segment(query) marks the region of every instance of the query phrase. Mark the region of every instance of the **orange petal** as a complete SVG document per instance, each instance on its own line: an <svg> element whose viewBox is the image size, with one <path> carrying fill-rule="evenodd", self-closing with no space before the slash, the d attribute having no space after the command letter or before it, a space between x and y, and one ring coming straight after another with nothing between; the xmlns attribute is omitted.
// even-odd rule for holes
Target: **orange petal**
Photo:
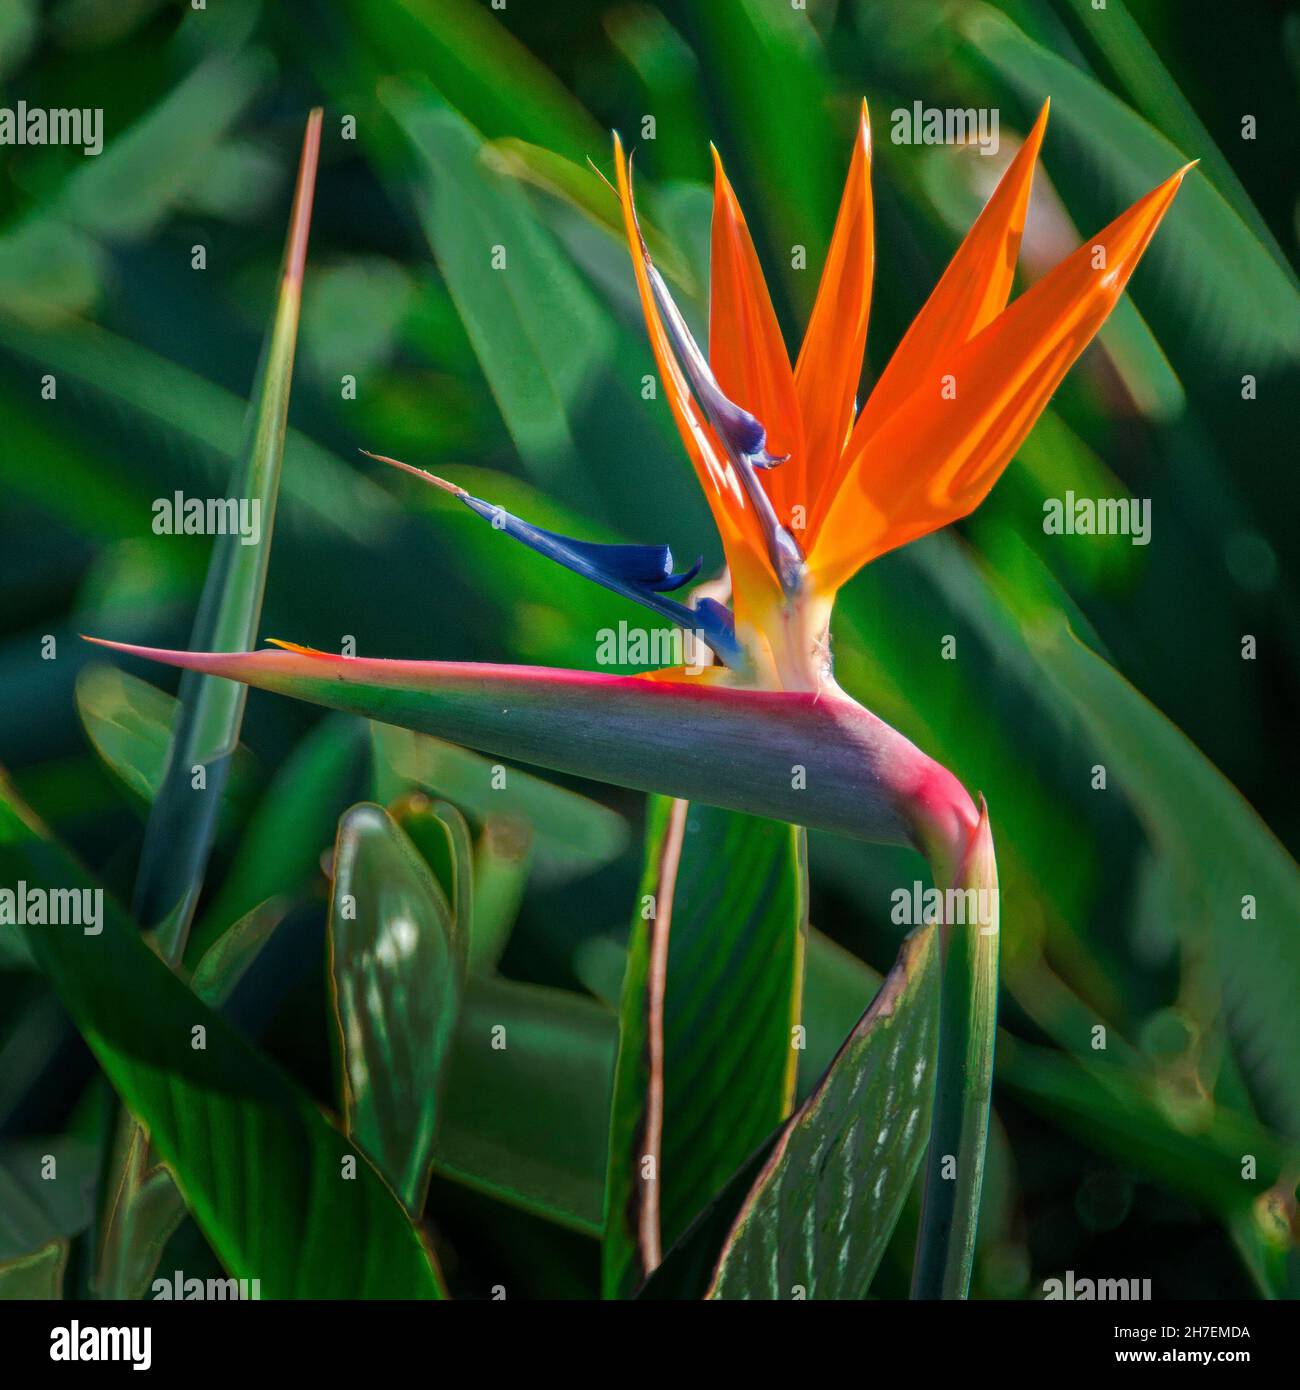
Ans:
<svg viewBox="0 0 1300 1390"><path fill-rule="evenodd" d="M864 100L857 137L835 227L814 306L795 369L795 382L805 437L807 487L806 516L812 519L823 489L833 477L853 421L867 331L874 264L873 208L870 181L871 157L869 117Z"/></svg>
<svg viewBox="0 0 1300 1390"><path fill-rule="evenodd" d="M805 454L798 402L787 352L745 218L714 148L715 194L712 224L710 282L709 363L725 395L756 417L767 430L767 451L774 456L790 455L786 462L764 474L762 481L782 523L788 522L790 502L806 502L804 478Z"/></svg>
<svg viewBox="0 0 1300 1390"><path fill-rule="evenodd" d="M1139 201L1035 284L972 340L925 365L915 390L864 443L855 433L848 452L848 472L818 534L809 562L822 590L832 593L868 560L968 514L982 501L1070 367L1109 315L1189 168L1189 164ZM945 382L956 394L944 399Z"/></svg>
<svg viewBox="0 0 1300 1390"><path fill-rule="evenodd" d="M906 399L934 362L942 360L978 333L1004 309L1010 293L1028 205L1034 167L1046 125L1049 103L1045 101L1037 121L932 293L906 333L872 391L854 427L852 441L811 518L811 544L847 468L847 455L862 448L867 440Z"/></svg>
<svg viewBox="0 0 1300 1390"><path fill-rule="evenodd" d="M692 399L685 377L675 358L653 296L631 194L627 165L618 135L613 136L618 192L648 335L668 403L715 520L733 578L738 614L744 604L743 588L750 588L767 578L774 587L778 583L769 563L761 523L750 505L739 478Z"/></svg>

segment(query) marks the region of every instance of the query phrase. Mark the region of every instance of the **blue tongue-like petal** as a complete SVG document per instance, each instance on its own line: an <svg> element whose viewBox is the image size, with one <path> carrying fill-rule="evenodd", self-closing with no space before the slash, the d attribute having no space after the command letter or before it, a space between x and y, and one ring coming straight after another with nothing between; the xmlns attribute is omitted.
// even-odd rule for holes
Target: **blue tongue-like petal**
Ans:
<svg viewBox="0 0 1300 1390"><path fill-rule="evenodd" d="M733 615L727 607L706 598L693 608L664 596L690 582L700 572L701 559L685 572L675 573L672 553L669 546L595 543L576 540L535 526L453 484L394 459L372 454L377 459L394 465L450 493L499 530L571 570L654 611L689 632L698 634L723 663L734 668L745 665L744 654L736 641Z"/></svg>
<svg viewBox="0 0 1300 1390"><path fill-rule="evenodd" d="M702 566L702 557L686 572L674 573L674 559L670 548L665 545L612 544L579 541L529 524L497 507L465 493L461 498L469 507L494 525L538 551L591 578L602 577L635 588L643 588L662 593L675 591L695 578Z"/></svg>

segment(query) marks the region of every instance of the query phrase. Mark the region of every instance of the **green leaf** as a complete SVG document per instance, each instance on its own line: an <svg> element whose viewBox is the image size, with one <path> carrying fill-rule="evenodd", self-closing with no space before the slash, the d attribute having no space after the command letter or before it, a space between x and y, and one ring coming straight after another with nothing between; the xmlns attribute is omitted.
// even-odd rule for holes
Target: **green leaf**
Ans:
<svg viewBox="0 0 1300 1390"><path fill-rule="evenodd" d="M449 290L522 458L541 476L550 477L570 468L579 451L569 423L597 368L612 350L615 330L583 281L536 219L519 184L483 161L481 136L461 117L428 91L385 87L385 100L421 158L431 183L425 220L426 231Z"/></svg>
<svg viewBox="0 0 1300 1390"><path fill-rule="evenodd" d="M811 928L808 933L803 994L804 1049L799 1053L799 1094L800 1101L811 1092L832 1063L840 1047L880 988L882 977L868 965L819 931Z"/></svg>
<svg viewBox="0 0 1300 1390"><path fill-rule="evenodd" d="M46 1243L32 1253L0 1261L0 1301L51 1301L63 1298L63 1281L70 1244L65 1240L57 1239Z"/></svg>
<svg viewBox="0 0 1300 1390"><path fill-rule="evenodd" d="M762 1174L781 1136L780 1130L772 1133L735 1174L727 1186L708 1206L635 1295L638 1300L655 1301L699 1300L707 1296L712 1283L716 1265L752 1189Z"/></svg>
<svg viewBox="0 0 1300 1390"><path fill-rule="evenodd" d="M495 968L505 948L522 902L532 862L533 831L528 822L518 817L493 815L485 823L474 848L473 918L469 941L468 967L471 973L484 974Z"/></svg>
<svg viewBox="0 0 1300 1390"><path fill-rule="evenodd" d="M650 810L642 885L634 919L621 1005L619 1054L611 1118L602 1283L606 1297L628 1297L769 1133L788 1116L793 1102L798 1054L793 1029L800 1021L807 900L804 834L797 827L656 797Z"/></svg>
<svg viewBox="0 0 1300 1390"><path fill-rule="evenodd" d="M1088 1148L1146 1173L1166 1187L1187 1196L1225 1220L1250 1214L1259 1197L1300 1163L1298 1150L1265 1130L1252 1118L1216 1105L1204 1124L1180 1127L1162 1105L1152 1077L1090 1056L1086 1062L1005 1038L999 1044L997 1072L999 1084L1009 1086L1018 1098L1050 1117ZM1243 1179L1243 1155L1256 1158L1257 1178Z"/></svg>
<svg viewBox="0 0 1300 1390"><path fill-rule="evenodd" d="M260 1279L264 1295L273 1298L439 1297L440 1283L418 1234L381 1178L299 1089L185 986L145 943L138 929L106 895L100 935L43 926L24 928L31 949L102 1068L172 1174L198 1226L230 1275ZM47 889L96 890L97 884L49 837L4 784L0 784L0 877Z"/></svg>
<svg viewBox="0 0 1300 1390"><path fill-rule="evenodd" d="M69 1238L80 1234L93 1222L95 1190L98 1178L99 1152L97 1146L67 1136L50 1136L38 1139L6 1140L0 1147L0 1260L8 1260L28 1254L53 1238Z"/></svg>
<svg viewBox="0 0 1300 1390"><path fill-rule="evenodd" d="M164 1250L186 1215L186 1205L170 1173L153 1152L147 1134L129 1110L118 1114L113 1151L108 1168L114 1184L111 1193L106 1191L101 1236L97 1244L94 1288L98 1297L111 1300L144 1298Z"/></svg>
<svg viewBox="0 0 1300 1390"><path fill-rule="evenodd" d="M924 928L907 937L897 962L815 1092L791 1118L753 1186L721 1252L708 1294L712 1298L787 1298L860 1299L866 1292L914 1179L925 1147L934 1081L938 1004L939 949L935 929Z"/></svg>
<svg viewBox="0 0 1300 1390"><path fill-rule="evenodd" d="M1210 948L1222 986L1232 1036L1243 1066L1283 1132L1300 1137L1300 1077L1294 1064L1300 1042L1295 1003L1300 994L1300 875L1295 862L1238 792L1187 738L1101 658L1075 638L1062 619L1041 615L1027 628L1030 647L1066 707L1072 710L1099 748L1106 767L1127 796L1158 852L1168 857L1194 908L1176 921L1188 948Z"/></svg>
<svg viewBox="0 0 1300 1390"><path fill-rule="evenodd" d="M210 164L229 130L269 76L272 66L263 53L253 50L210 58L197 66L163 99L149 107L144 116L108 144L101 155L82 164L63 189L55 205L56 214L106 239L143 238L192 189Z"/></svg>
<svg viewBox="0 0 1300 1390"><path fill-rule="evenodd" d="M591 872L618 857L628 842L627 824L620 815L599 803L513 768L505 768L478 754L439 739L377 723L373 727L376 760L389 775L451 802L484 828L493 818L512 818L532 826L537 865L547 878L556 879ZM396 790L382 782L380 793L385 799Z"/></svg>
<svg viewBox="0 0 1300 1390"><path fill-rule="evenodd" d="M308 118L285 246L278 299L264 345L248 420L245 456L232 479L230 495L256 509L259 530L252 542L235 530L216 537L192 637L228 650L246 646L256 638L273 534L323 115L318 108ZM150 808L135 881L134 916L155 935L163 961L180 965L215 837L217 813L238 743L246 692L232 693L227 686L187 672L179 687L179 716L173 723L164 775ZM138 1288L179 1218L165 1176L156 1173L148 1144L129 1118L119 1119L116 1153L125 1167L110 1164L107 1191L114 1195L102 1219L100 1286L109 1297Z"/></svg>
<svg viewBox="0 0 1300 1390"><path fill-rule="evenodd" d="M224 490L230 477L224 461L238 465L248 402L194 372L125 338L88 322L74 321L49 330L9 324L0 316L0 347L101 397L108 409L130 411L142 428L162 432L202 486ZM335 535L374 542L382 535L384 521L393 517L393 505L382 489L298 430L286 434L286 467L282 482L287 516Z"/></svg>
<svg viewBox="0 0 1300 1390"><path fill-rule="evenodd" d="M578 994L496 978L478 978L468 983L454 1048L435 1153L435 1172L557 1223L596 1237L601 1233L610 1094L617 1042L617 1022L607 1009Z"/></svg>
<svg viewBox="0 0 1300 1390"><path fill-rule="evenodd" d="M733 144L722 143L725 157L735 148L740 159L730 161L734 181L741 171L763 198L759 208L771 244L788 257L790 247L804 246L809 267L823 265L852 143L852 125L844 121L840 140L836 138L827 95L830 82L823 45L807 12L784 5L771 5L762 0L737 0L726 8L706 0L688 0L702 67L716 83ZM815 275L791 275L787 282L809 310L817 282Z"/></svg>
<svg viewBox="0 0 1300 1390"><path fill-rule="evenodd" d="M178 700L144 681L108 664L94 663L81 668L76 681L77 712L98 755L127 788L146 806L155 800L164 781L171 741L181 713ZM247 805L259 773L253 755L240 743L232 756L230 775L222 793L228 809L242 810Z"/></svg>
<svg viewBox="0 0 1300 1390"><path fill-rule="evenodd" d="M307 884L319 879L321 856L336 836L338 815L354 799L367 749L366 725L343 717L324 720L297 745L281 765L248 822L227 872L193 933L190 957L211 948L222 932L274 897L294 898Z"/></svg>
<svg viewBox="0 0 1300 1390"><path fill-rule="evenodd" d="M1300 298L1294 278L1212 182L1204 178L1189 178L1147 261L1166 277L1165 289L1169 302L1195 321L1195 340L1222 363L1236 363L1244 351L1257 371L1300 357ZM985 5L969 9L959 23L973 46L1032 103L1052 95L1054 129L1067 132L1070 142L1121 196L1134 201L1202 150L1180 150L1130 108L1073 63L1035 44L1003 16Z"/></svg>
<svg viewBox="0 0 1300 1390"><path fill-rule="evenodd" d="M997 1013L1000 917L997 870L986 806L981 805L981 822L951 883L937 881L935 886L967 895L954 923L944 919L938 1060L934 1113L912 1288L913 1298L966 1298L968 1294L974 1258L987 1146Z"/></svg>
<svg viewBox="0 0 1300 1390"><path fill-rule="evenodd" d="M1202 166L1261 243L1268 248L1288 276L1294 275L1273 235L1236 174L1168 70L1157 51L1128 12L1122 0L1109 0L1104 23L1087 23L1087 31L1130 94L1131 99L1172 143L1201 157ZM1086 22L1095 19L1098 13L1091 0L1067 0Z"/></svg>
<svg viewBox="0 0 1300 1390"><path fill-rule="evenodd" d="M811 1095L780 1131L763 1142L648 1282L641 1298L856 1299L864 1297L904 1204L924 1152L933 1091L939 999L939 948L935 929L926 926L907 937L898 960Z"/></svg>
<svg viewBox="0 0 1300 1390"><path fill-rule="evenodd" d="M590 166L576 162L552 151L514 138L493 142L486 150L484 157L492 168L533 185L562 200L606 231L623 251L626 235L619 203L601 181L593 176ZM676 246L640 207L646 200L646 189L638 182L638 219L655 265L666 278L677 285L692 299L700 292L688 262Z"/></svg>
<svg viewBox="0 0 1300 1390"><path fill-rule="evenodd" d="M603 144L602 131L556 76L515 37L512 25L471 0L402 0L379 11L367 0L347 0L346 9L364 42L359 48L382 55L383 71L417 71L427 74L457 108L490 135L524 134L529 139L579 159Z"/></svg>
<svg viewBox="0 0 1300 1390"><path fill-rule="evenodd" d="M236 532L217 536L192 639L225 651L246 648L256 639L272 540L320 139L321 111L309 117L287 237L278 302L267 337L250 413L245 457L232 480L231 495L259 508L260 532L254 544ZM167 776L150 813L136 884L134 913L149 928L159 928L164 957L175 962L181 958L212 842L213 814L238 738L246 694L223 683L187 675L180 685L181 718L175 731ZM194 787L194 768L206 771L204 786Z"/></svg>
<svg viewBox="0 0 1300 1390"><path fill-rule="evenodd" d="M198 997L216 1009L227 1000L283 920L288 906L286 899L272 897L232 924L200 958L192 976L191 985Z"/></svg>
<svg viewBox="0 0 1300 1390"><path fill-rule="evenodd" d="M338 1029L346 1132L369 1153L413 1215L423 1207L439 1113L442 1072L456 1028L463 982L463 957L456 924L443 892L423 858L393 818L380 807L363 803L346 812L339 823L329 928L331 993Z"/></svg>
<svg viewBox="0 0 1300 1390"><path fill-rule="evenodd" d="M807 931L802 1021L805 1045L799 1053L797 1094L800 1101L814 1089L838 1052L840 1046L880 987L882 976L820 931L810 927ZM586 938L576 950L572 968L585 987L596 997L616 1010L619 1006L628 953L623 940L610 934Z"/></svg>
<svg viewBox="0 0 1300 1390"><path fill-rule="evenodd" d="M453 938L462 964L467 957L469 937L474 916L473 887L474 881L473 844L468 824L459 810L449 802L430 799L421 792L401 799L390 807L391 815L420 853L440 886L454 922Z"/></svg>

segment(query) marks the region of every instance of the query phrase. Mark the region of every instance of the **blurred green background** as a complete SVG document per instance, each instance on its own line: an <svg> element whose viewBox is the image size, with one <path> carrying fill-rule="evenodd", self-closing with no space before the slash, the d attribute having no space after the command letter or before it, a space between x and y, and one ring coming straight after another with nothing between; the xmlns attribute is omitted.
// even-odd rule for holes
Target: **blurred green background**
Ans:
<svg viewBox="0 0 1300 1390"><path fill-rule="evenodd" d="M902 0L679 0L659 4L461 0L220 1L200 10L159 0L6 0L0 14L3 103L104 108L105 151L0 146L0 761L50 826L128 902L147 803L96 755L74 697L87 631L160 646L186 646L210 548L207 539L151 533L154 498L225 494L275 277L305 111L325 106L324 140L279 510L261 632L336 651L349 635L361 654L595 665L596 632L640 611L528 552L510 553L470 514L356 453L368 447L438 472L538 523L593 539L661 541L716 568L721 550L665 408L640 399L650 356L612 203L585 160L609 172L609 129L635 144L641 196L662 266L697 325L705 310L712 139L745 206L790 344L797 344L816 286L863 94L874 118L877 266L865 385L871 384L1048 94L1053 105L1021 261L1026 284L1189 157L1201 160L1116 311L975 518L877 562L844 592L833 631L840 683L989 798L1002 866L1005 983L993 1147L975 1293L1030 1298L1062 1271L1153 1278L1158 1297L1256 1296L1294 1291L1300 1088L1300 916L1291 861L1297 834L1296 408L1300 14L1292 4L1047 0L924 4ZM641 797L584 786L634 825L625 851L592 874L534 876L502 965L508 977L582 990L604 943L625 936L638 876ZM84 1131L92 1066L37 975L13 961L0 975L0 1129L6 1137ZM323 1102L330 1095L321 880L303 890L291 926L236 1000L241 1023ZM479 1292L501 1267L532 1292L582 1294L595 1288L593 1245L437 1178L429 1210L455 1252L457 1286ZM898 950L889 892L918 874L911 856L812 837L812 923L880 972ZM317 718L307 706L254 693L243 725L249 760L207 883L219 888L248 809ZM914 103L998 110L1001 153L890 143L890 111ZM1067 493L1151 499L1152 540L1044 535L1041 504ZM906 1292L910 1230L906 1219L872 1292ZM1245 1152L1271 1156L1272 1187L1239 1180ZM510 268L493 273L484 247L501 243ZM204 1258L189 1224L184 1269ZM333 814L366 793L360 772ZM1063 636L1062 618L1107 664Z"/></svg>

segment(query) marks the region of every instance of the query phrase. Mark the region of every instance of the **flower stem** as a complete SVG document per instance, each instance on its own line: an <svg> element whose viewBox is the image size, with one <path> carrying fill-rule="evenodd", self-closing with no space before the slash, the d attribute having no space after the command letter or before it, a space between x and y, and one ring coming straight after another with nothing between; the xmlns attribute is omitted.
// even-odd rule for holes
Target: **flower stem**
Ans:
<svg viewBox="0 0 1300 1390"><path fill-rule="evenodd" d="M996 864L986 808L981 800L980 820L951 878L952 887L965 893L962 900L982 905L964 924L945 919L942 932L943 961L941 981L939 1060L933 1118L912 1287L914 1299L960 1299L968 1296L975 1247L987 1141L997 1008L999 925Z"/></svg>

